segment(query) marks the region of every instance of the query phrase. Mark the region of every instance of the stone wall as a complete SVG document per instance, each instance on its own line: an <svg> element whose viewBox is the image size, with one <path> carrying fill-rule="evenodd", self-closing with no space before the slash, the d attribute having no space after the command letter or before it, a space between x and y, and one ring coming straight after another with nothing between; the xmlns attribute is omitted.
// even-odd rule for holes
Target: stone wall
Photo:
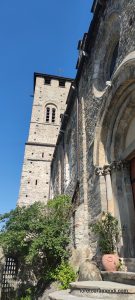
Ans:
<svg viewBox="0 0 135 300"><path fill-rule="evenodd" d="M28 141L26 144L25 151L24 159L18 203L19 206L28 205L33 203L36 201L41 201L46 203L49 197L50 177L50 166L52 159L61 122L61 116L64 112L66 107L66 101L72 79L69 79L41 74L35 74L35 86L34 99L32 111ZM46 122L46 105L52 105L56 108L55 122ZM60 86L61 81L65 84ZM49 79L49 82L45 81Z"/></svg>
<svg viewBox="0 0 135 300"><path fill-rule="evenodd" d="M79 101L79 118L78 122L79 132L79 193L76 200L73 196L73 202L75 201L75 208L74 219L72 223L74 227L75 246L80 247L90 243L92 253L95 254L95 247L96 243L95 238L91 233L89 241L89 232L88 225L100 216L101 212L111 209L110 212L117 215L114 200L111 180L110 173L104 172L100 175L100 168L98 173L95 172L97 166L103 167L114 160L112 153L109 154L111 145L108 141L111 137L111 128L108 139L105 140L106 133L111 123L111 113L115 112L115 106L117 102L117 97L120 97L120 88L122 93L127 87L128 77L130 80L129 84L133 81L134 75L130 66L128 72L124 63L120 72L122 62L128 54L135 50L135 35L134 18L135 10L134 1L125 1L127 0L111 1L105 1L105 5L98 4L83 48L86 52L85 56L81 55L79 58L79 66L75 82L76 92L72 95L72 107L70 112L71 101L68 101L66 113L70 111L68 118L68 122L65 121L66 115L64 118L64 164L62 161L60 153L62 138L59 136L52 165L52 178L53 194L55 195L58 191L56 187L59 181L59 186L65 184L66 176L68 172L67 157L71 157L69 163L71 182L68 177L67 184L63 191L74 196L76 184L76 177L74 173L77 158L76 149L74 145L77 134L77 118L76 93ZM60 176L58 169L58 165L62 165L64 169L64 177ZM103 120L107 114L111 101L110 117L106 118L103 125ZM133 63L133 54L125 62L130 61L130 65ZM127 80L123 78L127 73ZM68 140L68 148L66 145L66 140ZM119 217L121 220L122 211ZM64 182L61 185L60 180ZM110 186L108 190L108 183Z"/></svg>
<svg viewBox="0 0 135 300"><path fill-rule="evenodd" d="M66 128L66 132L62 131L59 136L59 143L56 147L54 154L54 156L52 162L52 184L54 192L54 194L61 193L66 193L70 195L72 197L74 192L75 184L77 180L76 167L76 104L75 102L72 108L69 113L65 112L67 120Z"/></svg>

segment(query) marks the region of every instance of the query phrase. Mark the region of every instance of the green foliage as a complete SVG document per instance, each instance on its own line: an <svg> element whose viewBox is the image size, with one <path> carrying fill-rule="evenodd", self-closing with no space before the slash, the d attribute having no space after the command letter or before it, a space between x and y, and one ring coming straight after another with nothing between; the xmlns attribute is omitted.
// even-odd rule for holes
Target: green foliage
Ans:
<svg viewBox="0 0 135 300"><path fill-rule="evenodd" d="M25 297L21 297L20 300L32 300L31 296L23 296ZM16 300L18 300L17 298Z"/></svg>
<svg viewBox="0 0 135 300"><path fill-rule="evenodd" d="M18 207L10 212L0 216L0 220L4 224L0 232L0 242L6 255L16 257L19 263L19 277L22 283L27 282L26 289L34 282L35 285L42 281L49 283L53 278L55 271L62 262L67 260L69 256L67 249L69 242L70 230L71 204L71 199L67 196L63 195L53 198L55 199L49 201L47 205L40 203L35 203L27 208L23 207L22 208Z"/></svg>
<svg viewBox="0 0 135 300"><path fill-rule="evenodd" d="M29 296L23 296L25 297L21 297L20 300L31 300L31 297Z"/></svg>
<svg viewBox="0 0 135 300"><path fill-rule="evenodd" d="M32 300L33 299L32 290L30 288L26 289L26 291L24 293L25 295L21 297L17 297L16 300Z"/></svg>
<svg viewBox="0 0 135 300"><path fill-rule="evenodd" d="M60 266L56 269L56 274L55 272L54 279L57 280L60 284L60 289L68 289L69 287L69 283L75 281L77 277L76 274L73 269L71 265L70 266L68 262L62 262Z"/></svg>
<svg viewBox="0 0 135 300"><path fill-rule="evenodd" d="M92 231L99 236L99 244L100 250L102 253L103 254L111 254L117 251L117 246L119 239L119 231L118 220L109 213L103 213L101 220L91 225Z"/></svg>

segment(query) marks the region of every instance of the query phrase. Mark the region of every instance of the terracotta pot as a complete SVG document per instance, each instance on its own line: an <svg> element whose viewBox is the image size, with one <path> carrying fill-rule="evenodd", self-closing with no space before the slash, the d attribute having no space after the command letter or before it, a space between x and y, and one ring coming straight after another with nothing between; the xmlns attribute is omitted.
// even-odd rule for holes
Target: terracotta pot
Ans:
<svg viewBox="0 0 135 300"><path fill-rule="evenodd" d="M119 262L119 258L117 254L104 254L102 257L102 264L105 270L106 271L111 272L116 271L118 270Z"/></svg>

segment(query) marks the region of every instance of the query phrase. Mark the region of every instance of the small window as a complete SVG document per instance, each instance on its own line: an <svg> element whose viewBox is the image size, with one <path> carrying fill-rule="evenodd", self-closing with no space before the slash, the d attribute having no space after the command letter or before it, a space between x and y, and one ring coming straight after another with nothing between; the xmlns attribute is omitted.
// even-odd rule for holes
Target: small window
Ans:
<svg viewBox="0 0 135 300"><path fill-rule="evenodd" d="M35 182L35 185L37 185L37 179Z"/></svg>
<svg viewBox="0 0 135 300"><path fill-rule="evenodd" d="M60 88L61 87L65 87L65 81L64 80L60 80L59 83Z"/></svg>
<svg viewBox="0 0 135 300"><path fill-rule="evenodd" d="M50 108L48 106L46 109L46 122L49 122L50 114Z"/></svg>
<svg viewBox="0 0 135 300"><path fill-rule="evenodd" d="M45 85L51 85L51 79L49 78L45 78Z"/></svg>
<svg viewBox="0 0 135 300"><path fill-rule="evenodd" d="M55 123L55 119L56 109L54 108L52 108L52 123Z"/></svg>
<svg viewBox="0 0 135 300"><path fill-rule="evenodd" d="M44 153L42 153L42 158L44 158Z"/></svg>

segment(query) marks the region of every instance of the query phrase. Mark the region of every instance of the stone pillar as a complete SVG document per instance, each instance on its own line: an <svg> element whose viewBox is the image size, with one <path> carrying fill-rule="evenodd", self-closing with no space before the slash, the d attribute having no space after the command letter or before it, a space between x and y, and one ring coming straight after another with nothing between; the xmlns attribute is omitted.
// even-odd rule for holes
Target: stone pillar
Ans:
<svg viewBox="0 0 135 300"><path fill-rule="evenodd" d="M119 247L120 255L124 257L135 257L135 215L133 199L130 178L129 161L123 160L118 161L113 161L110 165L106 165L102 167L96 167L96 174L101 177L105 179L106 195L107 208L107 212L109 212L119 220L119 225L121 229L121 238ZM101 198L103 198L102 196L101 194ZM104 203L103 199L102 200Z"/></svg>
<svg viewBox="0 0 135 300"><path fill-rule="evenodd" d="M106 165L102 167L96 167L95 171L96 173L96 175L100 176L100 182L101 184L101 179L102 179L102 183L103 183L103 179L102 178L104 178L104 183L106 191L106 207L107 212L110 212L113 216L114 214L114 205L112 189L111 176L111 169L110 165ZM101 189L101 193L102 195L102 191ZM105 205L103 205L104 206L105 208ZM103 190L103 187L102 188Z"/></svg>
<svg viewBox="0 0 135 300"><path fill-rule="evenodd" d="M101 203L101 210L105 212L107 212L107 206L106 191L106 186L104 174L103 169L102 167L96 167L95 170L95 174L96 174L98 178L97 184L98 186L99 184L99 188L97 185L96 190L98 191L98 198L100 199Z"/></svg>
<svg viewBox="0 0 135 300"><path fill-rule="evenodd" d="M114 217L114 202L112 190L111 174L111 167L107 165L107 166L104 167L104 174L106 183L106 187L107 203L107 211L111 213Z"/></svg>

